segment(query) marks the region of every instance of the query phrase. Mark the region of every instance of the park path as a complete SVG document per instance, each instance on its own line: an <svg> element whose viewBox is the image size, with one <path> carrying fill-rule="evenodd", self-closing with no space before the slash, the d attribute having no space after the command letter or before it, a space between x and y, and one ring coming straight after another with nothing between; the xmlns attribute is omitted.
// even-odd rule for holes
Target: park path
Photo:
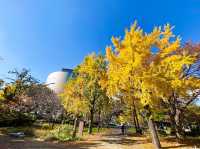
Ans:
<svg viewBox="0 0 200 149"><path fill-rule="evenodd" d="M93 135L89 136L82 141L70 142L63 143L53 142L47 142L30 139L17 139L2 135L0 135L0 149L154 149L154 148L150 140L147 138L143 136L125 136L120 134L120 129L111 129L106 133L105 134ZM170 141L170 145L168 142L167 144L163 143L164 147L169 149L170 148L174 148L179 149L177 148L185 149L189 149L191 148L184 145L176 144L172 144Z"/></svg>
<svg viewBox="0 0 200 149"><path fill-rule="evenodd" d="M62 143L50 142L46 142L30 139L19 139L13 138L6 136L0 136L0 149L140 149L147 148L142 145L147 142L143 139L139 139L138 137L134 140L134 136L130 137L126 136L120 134L120 129L110 129L107 133L103 134L95 135L88 136L85 140L81 141L73 142ZM148 148L151 149L151 142L150 145Z"/></svg>
<svg viewBox="0 0 200 149"><path fill-rule="evenodd" d="M151 143L148 143L148 140L146 138L135 136L135 137L133 136L121 135L120 129L112 129L106 134L102 135L98 138L99 137L94 137L93 139L89 139L89 141L94 143L98 145L94 146L92 146L87 149L148 149L153 149L153 147Z"/></svg>

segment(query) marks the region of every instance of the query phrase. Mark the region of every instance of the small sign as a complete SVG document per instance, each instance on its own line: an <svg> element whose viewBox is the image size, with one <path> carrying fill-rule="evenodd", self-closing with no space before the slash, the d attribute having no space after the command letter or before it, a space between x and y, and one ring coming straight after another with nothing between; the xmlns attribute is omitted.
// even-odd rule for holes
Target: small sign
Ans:
<svg viewBox="0 0 200 149"><path fill-rule="evenodd" d="M81 136L83 135L84 122L85 121L80 121L79 124L79 134L78 132L79 136Z"/></svg>

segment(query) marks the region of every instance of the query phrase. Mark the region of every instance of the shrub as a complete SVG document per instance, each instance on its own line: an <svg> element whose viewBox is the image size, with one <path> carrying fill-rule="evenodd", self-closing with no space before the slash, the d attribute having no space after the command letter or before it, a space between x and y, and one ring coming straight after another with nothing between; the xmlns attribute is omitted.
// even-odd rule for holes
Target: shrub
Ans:
<svg viewBox="0 0 200 149"><path fill-rule="evenodd" d="M70 141L80 139L78 138L72 138L71 131L72 133L72 126L67 124L65 125L56 126L55 129L54 129L51 131L50 132L46 137L45 140L49 140L50 141L54 140L63 141Z"/></svg>

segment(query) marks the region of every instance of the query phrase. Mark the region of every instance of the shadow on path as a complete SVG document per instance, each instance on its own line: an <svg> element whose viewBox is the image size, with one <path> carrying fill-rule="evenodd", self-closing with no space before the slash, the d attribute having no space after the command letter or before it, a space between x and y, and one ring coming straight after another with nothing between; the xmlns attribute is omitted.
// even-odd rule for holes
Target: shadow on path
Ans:
<svg viewBox="0 0 200 149"><path fill-rule="evenodd" d="M144 149L148 148L149 149L153 149L154 147L150 140L147 137L139 135L129 136L131 135L121 135L120 130L121 129L111 129L107 134L97 135L92 135L84 141L70 142L58 142L60 143L52 142L48 142L33 140L32 138L18 139L11 137L3 135L0 135L0 149L139 149ZM162 143L163 149L173 149L183 148L185 149L189 147L194 147L194 143L199 148L200 140L198 139L189 140L179 143L178 144L174 138L163 138Z"/></svg>
<svg viewBox="0 0 200 149"><path fill-rule="evenodd" d="M91 147L96 147L100 144L99 143L91 142L86 142L88 141L73 143L74 142L58 143L48 142L38 141L23 139L18 139L7 136L0 136L0 149L87 149Z"/></svg>
<svg viewBox="0 0 200 149"><path fill-rule="evenodd" d="M121 130L119 129L112 129L111 133L110 133L103 135L103 139L99 140L110 144L117 144L130 146L136 144L140 144L147 143L148 141L147 139L143 140L139 139L136 139L134 140L131 135L131 138L130 135L123 135L121 134ZM135 137L142 137L139 135L140 136L136 135L135 135Z"/></svg>

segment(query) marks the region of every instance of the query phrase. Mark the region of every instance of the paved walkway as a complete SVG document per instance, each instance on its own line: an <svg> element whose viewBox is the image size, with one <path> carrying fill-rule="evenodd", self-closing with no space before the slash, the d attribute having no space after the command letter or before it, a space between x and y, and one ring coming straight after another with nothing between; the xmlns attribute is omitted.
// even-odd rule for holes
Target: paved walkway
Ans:
<svg viewBox="0 0 200 149"><path fill-rule="evenodd" d="M147 142L146 138L141 137L127 136L121 135L120 130L118 129L114 129L107 134L100 136L100 138L92 139L91 138L91 142L98 144L97 146L92 146L87 149L146 149L148 145L148 149L153 149L153 148L152 144ZM146 147L143 145L146 144Z"/></svg>

